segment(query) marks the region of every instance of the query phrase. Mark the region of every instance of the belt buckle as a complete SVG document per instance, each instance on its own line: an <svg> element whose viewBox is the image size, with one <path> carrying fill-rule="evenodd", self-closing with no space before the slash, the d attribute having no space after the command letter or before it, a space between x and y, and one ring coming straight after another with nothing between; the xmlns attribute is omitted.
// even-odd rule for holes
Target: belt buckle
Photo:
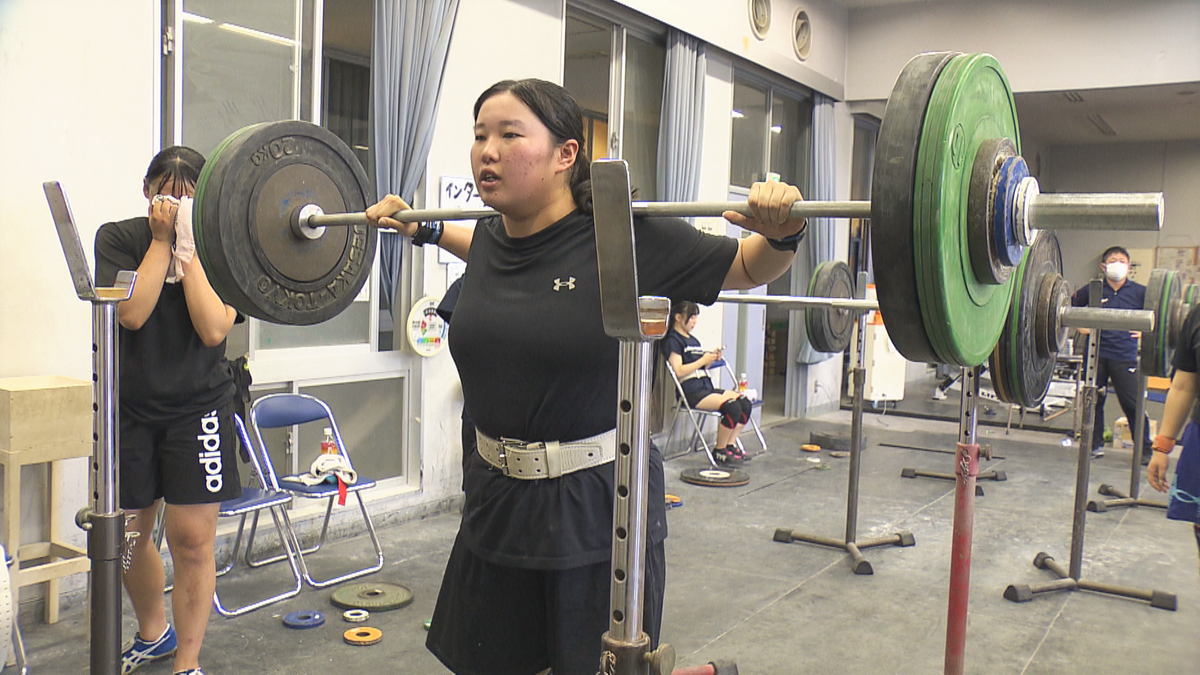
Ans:
<svg viewBox="0 0 1200 675"><path fill-rule="evenodd" d="M526 448L527 444L523 440L502 437L497 440L499 440L499 459L501 466L499 467L505 476L511 477L507 459L509 451L522 450Z"/></svg>

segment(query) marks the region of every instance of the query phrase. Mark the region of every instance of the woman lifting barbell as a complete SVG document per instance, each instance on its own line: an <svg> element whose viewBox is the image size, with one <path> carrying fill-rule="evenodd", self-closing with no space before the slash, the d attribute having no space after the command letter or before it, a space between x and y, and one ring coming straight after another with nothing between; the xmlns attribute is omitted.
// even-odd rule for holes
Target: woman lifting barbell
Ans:
<svg viewBox="0 0 1200 675"><path fill-rule="evenodd" d="M479 450L465 459L463 519L447 566L426 646L453 672L528 675L552 668L555 675L594 674L599 664L601 636L607 628L613 504L618 348L603 330L590 184L581 110L564 88L546 81L531 79L495 83L475 101L471 169L483 201L501 215L479 220L474 229L453 224L408 224L388 217L409 206L392 194L366 210L370 223L399 230L419 245L434 243L469 262L448 341L476 427ZM791 204L802 198L797 188L781 183L756 183L750 193L751 218L727 211L726 220L758 233L742 240L705 234L678 218L643 218L637 222L638 283L642 293L712 304L720 290L760 287L789 269L806 221L789 217ZM652 449L645 600L646 633L657 644L664 591L666 530L662 457Z"/></svg>

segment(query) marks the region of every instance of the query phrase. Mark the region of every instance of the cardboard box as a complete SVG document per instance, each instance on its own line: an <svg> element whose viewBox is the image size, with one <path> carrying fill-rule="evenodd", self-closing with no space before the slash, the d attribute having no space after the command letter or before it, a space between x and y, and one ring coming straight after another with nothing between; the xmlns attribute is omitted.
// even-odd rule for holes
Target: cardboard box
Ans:
<svg viewBox="0 0 1200 675"><path fill-rule="evenodd" d="M1120 417L1114 423L1114 427L1112 448L1132 448L1134 444L1132 435L1132 431L1125 417ZM1157 434L1157 420L1149 419L1149 435L1152 440Z"/></svg>
<svg viewBox="0 0 1200 675"><path fill-rule="evenodd" d="M90 447L92 440L93 410L93 388L91 382L60 376L35 376L0 379L0 451L23 452L53 446L82 444Z"/></svg>

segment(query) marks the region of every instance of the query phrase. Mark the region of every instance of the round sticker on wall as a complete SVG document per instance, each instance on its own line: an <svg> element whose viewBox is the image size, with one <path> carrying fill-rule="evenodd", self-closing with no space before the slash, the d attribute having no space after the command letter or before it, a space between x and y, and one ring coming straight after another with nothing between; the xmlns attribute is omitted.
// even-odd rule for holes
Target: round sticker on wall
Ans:
<svg viewBox="0 0 1200 675"><path fill-rule="evenodd" d="M409 313L407 335L409 344L416 353L425 357L430 357L440 352L445 345L448 325L435 311L441 300L426 296L415 303Z"/></svg>

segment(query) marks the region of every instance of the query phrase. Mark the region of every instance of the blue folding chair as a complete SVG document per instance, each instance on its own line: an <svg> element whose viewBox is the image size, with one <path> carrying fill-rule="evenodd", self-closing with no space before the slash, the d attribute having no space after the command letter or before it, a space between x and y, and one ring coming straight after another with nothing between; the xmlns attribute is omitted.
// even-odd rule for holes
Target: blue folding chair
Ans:
<svg viewBox="0 0 1200 675"><path fill-rule="evenodd" d="M355 496L376 555L376 563L328 579L318 580L309 571L305 556L316 553L325 543L334 502L339 493L339 484L326 482L310 486L298 481L281 479L276 474L262 435L262 429L282 428L319 421L331 429L339 452L348 465L352 466L333 414L327 404L309 394L271 394L257 400L251 405L250 418L261 453L266 477L273 488L286 491L297 497L327 500L327 507L319 538L315 545L307 549L302 546L286 510L282 512L284 525L293 541L297 560L304 580L313 588L323 588L382 570L384 559L383 551L361 493L376 486L376 481L359 476L355 484L345 486L347 492ZM247 548L246 562L254 568L281 560L283 555L253 561ZM252 545L257 523L257 515L251 526L247 547Z"/></svg>

